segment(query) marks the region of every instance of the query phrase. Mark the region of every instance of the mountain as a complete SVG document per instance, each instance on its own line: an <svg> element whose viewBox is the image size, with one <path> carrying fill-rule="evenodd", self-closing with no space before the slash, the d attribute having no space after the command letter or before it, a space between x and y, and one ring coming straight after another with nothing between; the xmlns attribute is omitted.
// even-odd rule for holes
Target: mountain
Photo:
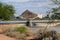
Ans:
<svg viewBox="0 0 60 40"><path fill-rule="evenodd" d="M28 10L27 10L23 12L20 16L27 19L32 18L38 17L36 16L38 15Z"/></svg>

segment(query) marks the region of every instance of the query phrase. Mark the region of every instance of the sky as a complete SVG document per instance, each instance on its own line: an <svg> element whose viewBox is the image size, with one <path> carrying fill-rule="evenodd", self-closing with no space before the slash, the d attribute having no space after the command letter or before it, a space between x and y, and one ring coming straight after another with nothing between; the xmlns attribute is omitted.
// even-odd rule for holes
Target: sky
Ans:
<svg viewBox="0 0 60 40"><path fill-rule="evenodd" d="M46 12L52 8L57 7L51 0L0 0L0 2L6 3L10 5L13 5L14 6L16 11L15 16L17 16L21 15L24 11L28 9L29 10L32 12L36 13L37 14L42 14L44 17L47 13Z"/></svg>

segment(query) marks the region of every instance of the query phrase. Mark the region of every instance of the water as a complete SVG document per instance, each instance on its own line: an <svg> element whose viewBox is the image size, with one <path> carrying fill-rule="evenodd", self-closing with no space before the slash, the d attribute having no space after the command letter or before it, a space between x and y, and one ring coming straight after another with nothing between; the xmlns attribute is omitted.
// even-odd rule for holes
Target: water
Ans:
<svg viewBox="0 0 60 40"><path fill-rule="evenodd" d="M54 30L58 32L60 32L60 27L49 27L50 30Z"/></svg>
<svg viewBox="0 0 60 40"><path fill-rule="evenodd" d="M42 28L43 30L45 27L44 28L42 27L32 27L34 28L29 28L34 32L32 33L37 33L38 30ZM60 32L60 27L50 27L47 29L52 30L54 30L58 32L59 34Z"/></svg>

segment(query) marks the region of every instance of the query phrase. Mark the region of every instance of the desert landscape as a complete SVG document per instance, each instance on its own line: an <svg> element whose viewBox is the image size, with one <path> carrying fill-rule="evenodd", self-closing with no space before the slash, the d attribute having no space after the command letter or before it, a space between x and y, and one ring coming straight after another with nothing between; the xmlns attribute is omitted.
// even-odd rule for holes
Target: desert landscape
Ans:
<svg viewBox="0 0 60 40"><path fill-rule="evenodd" d="M39 33L43 33L43 31L44 31L45 35L46 35L47 32L47 35L49 35L51 31L56 31L57 35L56 37L58 36L58 40L60 39L60 31L59 31L60 30L59 27L51 27L49 29L47 29L44 31L44 28L43 29L41 27L39 28L39 27L33 27L33 28L31 28L24 25L24 24L0 24L0 40L38 40L38 39L33 39L40 37L39 35L40 35ZM46 40L49 40L49 37L48 36ZM42 39L39 39L39 40L42 40ZM50 40L52 40L51 38ZM44 40L44 37L43 40ZM53 29L54 29L54 30ZM49 34L48 33L49 33Z"/></svg>
<svg viewBox="0 0 60 40"><path fill-rule="evenodd" d="M0 40L60 40L60 0L0 0Z"/></svg>

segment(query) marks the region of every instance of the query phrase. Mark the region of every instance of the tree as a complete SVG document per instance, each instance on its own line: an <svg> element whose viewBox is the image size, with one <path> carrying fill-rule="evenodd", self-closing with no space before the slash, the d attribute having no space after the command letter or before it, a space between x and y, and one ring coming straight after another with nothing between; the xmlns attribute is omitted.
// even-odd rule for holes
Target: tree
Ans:
<svg viewBox="0 0 60 40"><path fill-rule="evenodd" d="M2 15L3 9L3 5L4 4L0 3L0 19L2 19L2 17L3 13Z"/></svg>
<svg viewBox="0 0 60 40"><path fill-rule="evenodd" d="M55 4L59 7L54 8L53 7L51 12L53 13L51 16L52 19L58 19L56 20L60 19L60 1L58 0L52 0L54 3Z"/></svg>
<svg viewBox="0 0 60 40"><path fill-rule="evenodd" d="M43 16L42 20L50 20L49 16L50 14L48 13L44 18Z"/></svg>
<svg viewBox="0 0 60 40"><path fill-rule="evenodd" d="M51 10L47 13L52 13L51 17L50 14L46 14L48 15L44 17L46 19L47 18L51 20L53 20L48 22L47 21L48 26L47 24L43 32L45 32L46 29L49 28L49 25L53 24L51 23L55 24L53 23L55 19L60 19L60 11L59 13L60 9L60 1L56 0L52 0L54 3L55 4L59 6L56 8L52 8L52 12Z"/></svg>
<svg viewBox="0 0 60 40"><path fill-rule="evenodd" d="M56 19L59 20L60 18L60 13L55 13L51 15L51 17L54 21Z"/></svg>
<svg viewBox="0 0 60 40"><path fill-rule="evenodd" d="M60 5L60 0L52 0L50 1L54 2L54 4Z"/></svg>
<svg viewBox="0 0 60 40"><path fill-rule="evenodd" d="M41 20L41 18L37 17L33 20Z"/></svg>
<svg viewBox="0 0 60 40"><path fill-rule="evenodd" d="M11 16L13 16L15 12L15 10L13 6L12 5L4 4L0 2L0 19L7 20L9 20Z"/></svg>

